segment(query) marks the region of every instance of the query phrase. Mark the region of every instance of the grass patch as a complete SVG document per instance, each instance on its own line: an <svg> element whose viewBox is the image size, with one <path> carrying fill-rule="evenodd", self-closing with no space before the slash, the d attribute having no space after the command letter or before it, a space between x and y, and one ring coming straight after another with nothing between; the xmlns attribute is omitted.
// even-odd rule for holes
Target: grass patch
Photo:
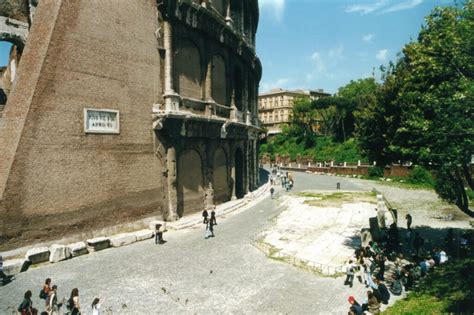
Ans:
<svg viewBox="0 0 474 315"><path fill-rule="evenodd" d="M301 197L312 198L316 198L311 200L306 200L304 203L311 206L324 207L340 207L344 203L366 202L369 203L376 204L376 193L371 191L372 192L359 192L355 193L351 192L330 192L326 193L322 192L317 193L311 192L302 192L297 195Z"/></svg>
<svg viewBox="0 0 474 315"><path fill-rule="evenodd" d="M391 307L386 310L385 314L442 314L446 313L465 314L474 314L474 258L471 258L449 262L443 266L439 266L422 281L418 289L408 295L407 299L398 301Z"/></svg>

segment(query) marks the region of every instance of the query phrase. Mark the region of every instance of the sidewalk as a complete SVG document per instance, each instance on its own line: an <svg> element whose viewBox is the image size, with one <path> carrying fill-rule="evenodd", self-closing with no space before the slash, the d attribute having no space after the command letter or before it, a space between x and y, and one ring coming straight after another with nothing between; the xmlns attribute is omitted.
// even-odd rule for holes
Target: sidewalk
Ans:
<svg viewBox="0 0 474 315"><path fill-rule="evenodd" d="M8 275L15 275L28 269L30 265L43 264L48 262L53 263L64 260L87 254L107 248L124 246L152 238L154 235L154 227L156 223L163 222L158 220L156 216L152 216L141 220L88 233L78 234L65 238L31 245L3 252L0 253L4 260L4 272ZM265 193L269 188L269 183L266 183L254 191L249 193L243 198L230 201L216 206L216 217L219 218L238 210L243 211L256 204L265 198ZM202 223L202 214L199 212L185 216L174 222L165 222L169 232L190 228L194 226Z"/></svg>

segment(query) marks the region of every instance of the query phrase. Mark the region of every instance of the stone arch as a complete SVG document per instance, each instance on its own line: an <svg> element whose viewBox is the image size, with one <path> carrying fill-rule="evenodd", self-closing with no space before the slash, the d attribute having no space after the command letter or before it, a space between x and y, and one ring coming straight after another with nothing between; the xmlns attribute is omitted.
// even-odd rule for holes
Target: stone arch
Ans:
<svg viewBox="0 0 474 315"><path fill-rule="evenodd" d="M204 179L201 155L195 150L191 149L182 152L179 156L177 163L177 174L178 216L181 217L187 214L198 212L203 209L204 193Z"/></svg>
<svg viewBox="0 0 474 315"><path fill-rule="evenodd" d="M244 155L242 149L238 148L235 151L234 165L235 169L235 194L238 199L243 198L245 194L244 184L245 164Z"/></svg>
<svg viewBox="0 0 474 315"><path fill-rule="evenodd" d="M225 17L227 13L227 0L213 0L212 3L213 6L216 11L221 15Z"/></svg>
<svg viewBox="0 0 474 315"><path fill-rule="evenodd" d="M228 159L224 149L219 148L214 152L213 161L213 176L212 180L214 193L214 204L220 204L229 201L231 197L232 192L229 186L228 167Z"/></svg>
<svg viewBox="0 0 474 315"><path fill-rule="evenodd" d="M234 103L238 110L242 112L243 106L243 80L241 68L239 66L235 66L234 71L234 82L233 80L234 86Z"/></svg>
<svg viewBox="0 0 474 315"><path fill-rule="evenodd" d="M176 46L174 68L174 81L176 86L176 90L182 97L201 100L202 98L202 79L201 58L200 52L197 46L191 40L179 40Z"/></svg>
<svg viewBox="0 0 474 315"><path fill-rule="evenodd" d="M227 105L227 73L226 64L224 58L219 55L215 55L212 60L212 96L216 103L223 105Z"/></svg>

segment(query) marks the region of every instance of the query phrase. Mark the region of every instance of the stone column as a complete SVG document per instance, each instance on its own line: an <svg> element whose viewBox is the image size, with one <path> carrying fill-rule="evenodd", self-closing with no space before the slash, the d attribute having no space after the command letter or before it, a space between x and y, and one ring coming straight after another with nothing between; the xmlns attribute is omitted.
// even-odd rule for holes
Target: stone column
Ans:
<svg viewBox="0 0 474 315"><path fill-rule="evenodd" d="M206 187L206 191L205 208L208 209L212 209L214 205L214 194L213 181L212 183L213 177L214 168L213 161L213 157L211 153L211 152L215 151L208 146L206 148L206 162L204 166L205 167L206 181L205 183Z"/></svg>
<svg viewBox="0 0 474 315"><path fill-rule="evenodd" d="M178 94L174 91L173 80L173 47L172 40L173 42L171 22L167 21L163 21L164 39L165 56L164 75L165 79L164 86L165 111L175 111L179 110L179 104L180 98Z"/></svg>
<svg viewBox="0 0 474 315"><path fill-rule="evenodd" d="M207 104L206 105L206 115L215 115L215 102L213 98L212 97L212 66L212 61L211 59L208 63L207 68L207 73L205 83L205 99Z"/></svg>
<svg viewBox="0 0 474 315"><path fill-rule="evenodd" d="M168 211L166 221L175 221L179 219L177 211L178 202L177 185L177 162L176 151L175 147L170 147L167 151L167 169L168 171L167 176L168 198Z"/></svg>
<svg viewBox="0 0 474 315"><path fill-rule="evenodd" d="M231 27L233 27L233 21L231 17L231 6L230 2L232 1L228 0L227 3L227 15L225 19L226 20L226 24Z"/></svg>
<svg viewBox="0 0 474 315"><path fill-rule="evenodd" d="M235 152L233 151L235 150L231 150L231 152L234 152L231 157L231 171L232 187L232 193L231 200L235 200L237 199L236 194L236 176L235 157ZM232 148L231 146L231 149L234 149Z"/></svg>

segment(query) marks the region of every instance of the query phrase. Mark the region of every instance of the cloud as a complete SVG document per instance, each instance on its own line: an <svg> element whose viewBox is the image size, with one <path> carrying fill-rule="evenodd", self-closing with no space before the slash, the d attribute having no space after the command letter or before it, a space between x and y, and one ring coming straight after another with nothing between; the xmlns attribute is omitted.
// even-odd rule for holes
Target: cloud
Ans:
<svg viewBox="0 0 474 315"><path fill-rule="evenodd" d="M376 58L381 61L385 61L387 57L389 51L387 50L389 49L382 49L381 51L380 49L376 55Z"/></svg>
<svg viewBox="0 0 474 315"><path fill-rule="evenodd" d="M379 0L373 3L363 4L356 4L348 6L345 11L349 13L359 13L359 12L363 15L371 13L380 9L387 5L388 1L386 0Z"/></svg>
<svg viewBox="0 0 474 315"><path fill-rule="evenodd" d="M396 12L398 11L411 9L419 5L424 1L422 0L408 0L410 1L405 1L394 5L387 8L381 11L381 13L385 13Z"/></svg>
<svg viewBox="0 0 474 315"><path fill-rule="evenodd" d="M368 42L370 43L375 36L374 34L367 34L363 36L362 39L363 41Z"/></svg>
<svg viewBox="0 0 474 315"><path fill-rule="evenodd" d="M345 8L345 12L352 13L359 13L363 15L374 13L382 14L394 12L411 9L421 4L424 0L407 0L401 1L395 0L377 0L371 3L357 4L350 5Z"/></svg>
<svg viewBox="0 0 474 315"><path fill-rule="evenodd" d="M285 1L287 0L259 0L259 8L260 8L262 12L267 12L273 16L278 22L282 21L285 10Z"/></svg>

